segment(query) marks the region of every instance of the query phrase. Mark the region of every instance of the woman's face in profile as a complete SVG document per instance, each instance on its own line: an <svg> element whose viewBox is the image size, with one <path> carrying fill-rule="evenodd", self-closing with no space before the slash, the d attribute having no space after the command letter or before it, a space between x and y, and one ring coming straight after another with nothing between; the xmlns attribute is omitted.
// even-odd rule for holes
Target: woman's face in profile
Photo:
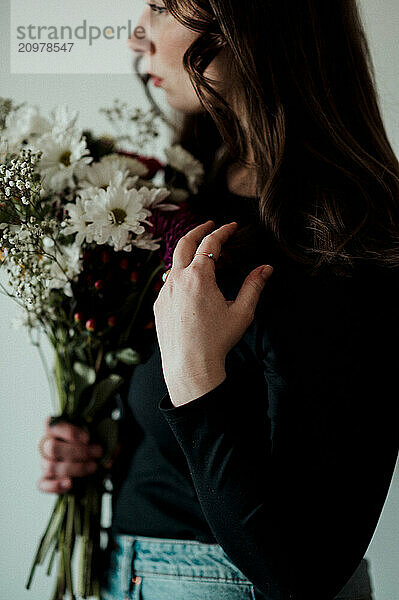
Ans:
<svg viewBox="0 0 399 600"><path fill-rule="evenodd" d="M128 44L132 51L142 54L146 57L146 61L143 60L145 70L161 79L160 86L166 94L166 100L171 107L184 113L196 113L204 111L192 85L190 78L183 66L183 54L199 34L185 27L172 16L161 0L155 0L147 3L135 27L132 37L128 40ZM222 59L222 54L220 54L213 60L204 72L206 76L218 81L218 65Z"/></svg>

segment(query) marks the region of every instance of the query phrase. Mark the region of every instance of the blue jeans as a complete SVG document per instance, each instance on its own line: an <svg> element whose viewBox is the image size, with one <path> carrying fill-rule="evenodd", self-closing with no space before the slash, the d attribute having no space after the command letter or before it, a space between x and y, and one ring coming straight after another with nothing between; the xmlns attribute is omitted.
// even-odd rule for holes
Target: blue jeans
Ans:
<svg viewBox="0 0 399 600"><path fill-rule="evenodd" d="M253 585L228 557L219 544L207 544L192 540L171 539L125 535L117 535L111 539L101 585L101 600L254 600L260 598ZM363 560L358 569L335 600L372 600L367 569L367 562Z"/></svg>

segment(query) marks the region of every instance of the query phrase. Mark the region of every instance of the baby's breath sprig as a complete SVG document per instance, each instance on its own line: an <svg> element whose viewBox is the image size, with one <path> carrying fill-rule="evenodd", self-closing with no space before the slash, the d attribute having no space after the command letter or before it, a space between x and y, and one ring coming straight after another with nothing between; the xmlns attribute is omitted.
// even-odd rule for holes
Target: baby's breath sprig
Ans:
<svg viewBox="0 0 399 600"><path fill-rule="evenodd" d="M149 148L152 141L159 136L159 126L161 118L153 107L145 111L139 108L129 108L128 103L121 103L119 99L115 99L113 107L109 108L100 108L99 112L103 113L108 120L119 133L114 140L119 143L126 142L130 145L130 151L143 153L143 149Z"/></svg>
<svg viewBox="0 0 399 600"><path fill-rule="evenodd" d="M3 217L14 218L11 222L17 223L26 221L32 214L38 213L38 200L40 196L41 184L41 180L40 175L36 172L36 167L42 156L42 152L34 153L29 149L22 148L18 156L9 160L6 164L0 165L0 214L3 218L0 220L7 222Z"/></svg>

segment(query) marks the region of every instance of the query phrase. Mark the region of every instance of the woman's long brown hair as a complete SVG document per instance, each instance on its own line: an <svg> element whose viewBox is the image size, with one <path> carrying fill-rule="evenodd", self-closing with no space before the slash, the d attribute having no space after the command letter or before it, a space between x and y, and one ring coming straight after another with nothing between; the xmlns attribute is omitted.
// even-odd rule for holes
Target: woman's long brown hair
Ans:
<svg viewBox="0 0 399 600"><path fill-rule="evenodd" d="M184 54L183 62L206 113L184 116L181 130L174 140L195 154L211 172L221 142L227 149L230 157L244 164L250 146L254 157L261 223L290 260L309 266L312 275L329 266L338 275L350 275L359 262L395 268L399 265L399 164L388 139L380 111L374 68L356 0L182 0L164 0L165 7L183 25L198 32L199 36ZM228 104L202 73L223 48L226 58L226 76L231 93ZM232 109L233 102L239 113L239 119Z"/></svg>

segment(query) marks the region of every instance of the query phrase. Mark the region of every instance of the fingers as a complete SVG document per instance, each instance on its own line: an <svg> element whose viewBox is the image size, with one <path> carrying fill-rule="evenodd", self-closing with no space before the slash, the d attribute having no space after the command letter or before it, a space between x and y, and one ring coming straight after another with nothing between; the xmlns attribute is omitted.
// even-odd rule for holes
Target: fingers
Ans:
<svg viewBox="0 0 399 600"><path fill-rule="evenodd" d="M42 444L42 452L48 459L58 461L80 462L89 460L92 458L99 458L103 453L102 447L98 444L85 444L78 442L65 442L53 437L43 437L44 440Z"/></svg>
<svg viewBox="0 0 399 600"><path fill-rule="evenodd" d="M212 252L217 260L220 257L221 247L236 230L238 226L237 222L233 222L223 225L214 231L211 230L214 228L214 221L208 221L191 230L179 239L173 254L173 262L172 267L184 268L190 265L194 258L197 260L197 257L193 255L197 250L203 252ZM205 259L209 262L209 257ZM202 260L201 254L199 259Z"/></svg>
<svg viewBox="0 0 399 600"><path fill-rule="evenodd" d="M93 473L98 469L98 465L94 460L83 462L58 461L42 458L41 461L42 473L45 478L56 479L60 479L72 477L82 477Z"/></svg>
<svg viewBox="0 0 399 600"><path fill-rule="evenodd" d="M66 478L61 480L57 480L49 478L43 477L37 482L37 488L41 491L47 493L52 493L61 494L67 492L72 487L72 483L71 479Z"/></svg>
<svg viewBox="0 0 399 600"><path fill-rule="evenodd" d="M198 247L194 250L191 263L203 261L204 263L210 263L209 258L202 254L198 255L194 254L196 252L212 253L216 261L219 259L223 245L236 230L237 226L236 221L222 226L218 229L212 232L203 238ZM211 267L215 269L215 261L212 261Z"/></svg>
<svg viewBox="0 0 399 600"><path fill-rule="evenodd" d="M66 422L64 423L58 423L52 426L49 425L50 417L46 419L45 433L46 431L46 437L56 437L66 441L73 442L79 441L82 443L88 443L89 439L89 434L82 428L71 424Z"/></svg>
<svg viewBox="0 0 399 600"><path fill-rule="evenodd" d="M270 278L274 268L269 265L258 267L249 273L243 283L234 302L232 303L231 308L232 314L236 313L237 316L241 318L243 323L249 319L248 324L251 322L254 316L257 305L265 285Z"/></svg>
<svg viewBox="0 0 399 600"><path fill-rule="evenodd" d="M212 231L215 225L213 221L207 221L207 222L199 225L191 230L179 239L173 254L173 262L172 267L185 268L191 263L194 253L197 249L198 245L206 234Z"/></svg>

